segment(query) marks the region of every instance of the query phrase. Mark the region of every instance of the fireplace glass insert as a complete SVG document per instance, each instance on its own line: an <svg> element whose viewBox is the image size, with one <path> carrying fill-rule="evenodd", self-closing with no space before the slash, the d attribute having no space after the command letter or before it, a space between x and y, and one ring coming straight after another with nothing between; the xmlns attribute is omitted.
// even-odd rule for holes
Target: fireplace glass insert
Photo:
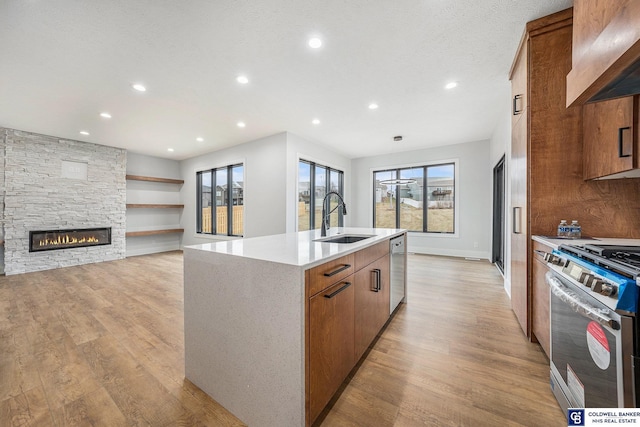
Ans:
<svg viewBox="0 0 640 427"><path fill-rule="evenodd" d="M29 252L34 252L63 249L92 246L107 245L111 244L111 228L97 228L81 229L29 231Z"/></svg>

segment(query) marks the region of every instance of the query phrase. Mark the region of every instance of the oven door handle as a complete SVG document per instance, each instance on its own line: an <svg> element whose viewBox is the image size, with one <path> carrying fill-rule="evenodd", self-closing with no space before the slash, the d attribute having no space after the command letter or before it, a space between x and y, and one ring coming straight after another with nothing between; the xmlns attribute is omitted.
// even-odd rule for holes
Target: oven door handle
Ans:
<svg viewBox="0 0 640 427"><path fill-rule="evenodd" d="M552 293L562 301L569 305L573 311L585 317L595 321L603 326L606 326L614 330L619 330L620 326L619 322L607 316L609 310L594 307L586 301L580 299L578 295L565 286L552 272L547 272L545 275L545 279L548 285L550 286Z"/></svg>

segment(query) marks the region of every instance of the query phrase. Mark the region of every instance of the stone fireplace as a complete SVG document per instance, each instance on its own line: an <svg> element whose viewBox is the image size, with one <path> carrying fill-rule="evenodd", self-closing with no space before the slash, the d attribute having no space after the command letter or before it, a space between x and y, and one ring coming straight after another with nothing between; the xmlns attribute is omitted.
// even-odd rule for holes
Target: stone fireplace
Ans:
<svg viewBox="0 0 640 427"><path fill-rule="evenodd" d="M0 146L4 154L4 192L0 193L4 234L4 272L9 275L121 259L125 257L126 203L126 150L5 128L0 130ZM88 233L99 232L96 237Z"/></svg>

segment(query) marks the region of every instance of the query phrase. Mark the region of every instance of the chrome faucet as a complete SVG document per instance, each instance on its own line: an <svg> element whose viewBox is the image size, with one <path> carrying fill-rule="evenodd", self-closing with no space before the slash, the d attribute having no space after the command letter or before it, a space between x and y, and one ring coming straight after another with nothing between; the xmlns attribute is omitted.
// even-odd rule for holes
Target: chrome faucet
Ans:
<svg viewBox="0 0 640 427"><path fill-rule="evenodd" d="M325 196L323 200L322 211L322 216L321 237L326 237L326 232L329 228L330 220L330 214L338 208L342 207L342 211L343 215L347 215L346 206L342 197L338 192L334 191L329 191ZM333 193L339 198L339 203L336 207L331 210L327 212L327 203Z"/></svg>

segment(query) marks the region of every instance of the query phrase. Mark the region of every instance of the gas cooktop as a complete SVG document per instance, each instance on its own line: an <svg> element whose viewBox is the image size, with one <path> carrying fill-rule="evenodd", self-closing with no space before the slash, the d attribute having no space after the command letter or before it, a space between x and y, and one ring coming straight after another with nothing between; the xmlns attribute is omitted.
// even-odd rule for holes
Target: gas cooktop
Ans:
<svg viewBox="0 0 640 427"><path fill-rule="evenodd" d="M575 245L560 245L558 250L575 255L584 260L617 272L634 279L640 276L640 246L613 245L597 244L586 244L581 246Z"/></svg>

